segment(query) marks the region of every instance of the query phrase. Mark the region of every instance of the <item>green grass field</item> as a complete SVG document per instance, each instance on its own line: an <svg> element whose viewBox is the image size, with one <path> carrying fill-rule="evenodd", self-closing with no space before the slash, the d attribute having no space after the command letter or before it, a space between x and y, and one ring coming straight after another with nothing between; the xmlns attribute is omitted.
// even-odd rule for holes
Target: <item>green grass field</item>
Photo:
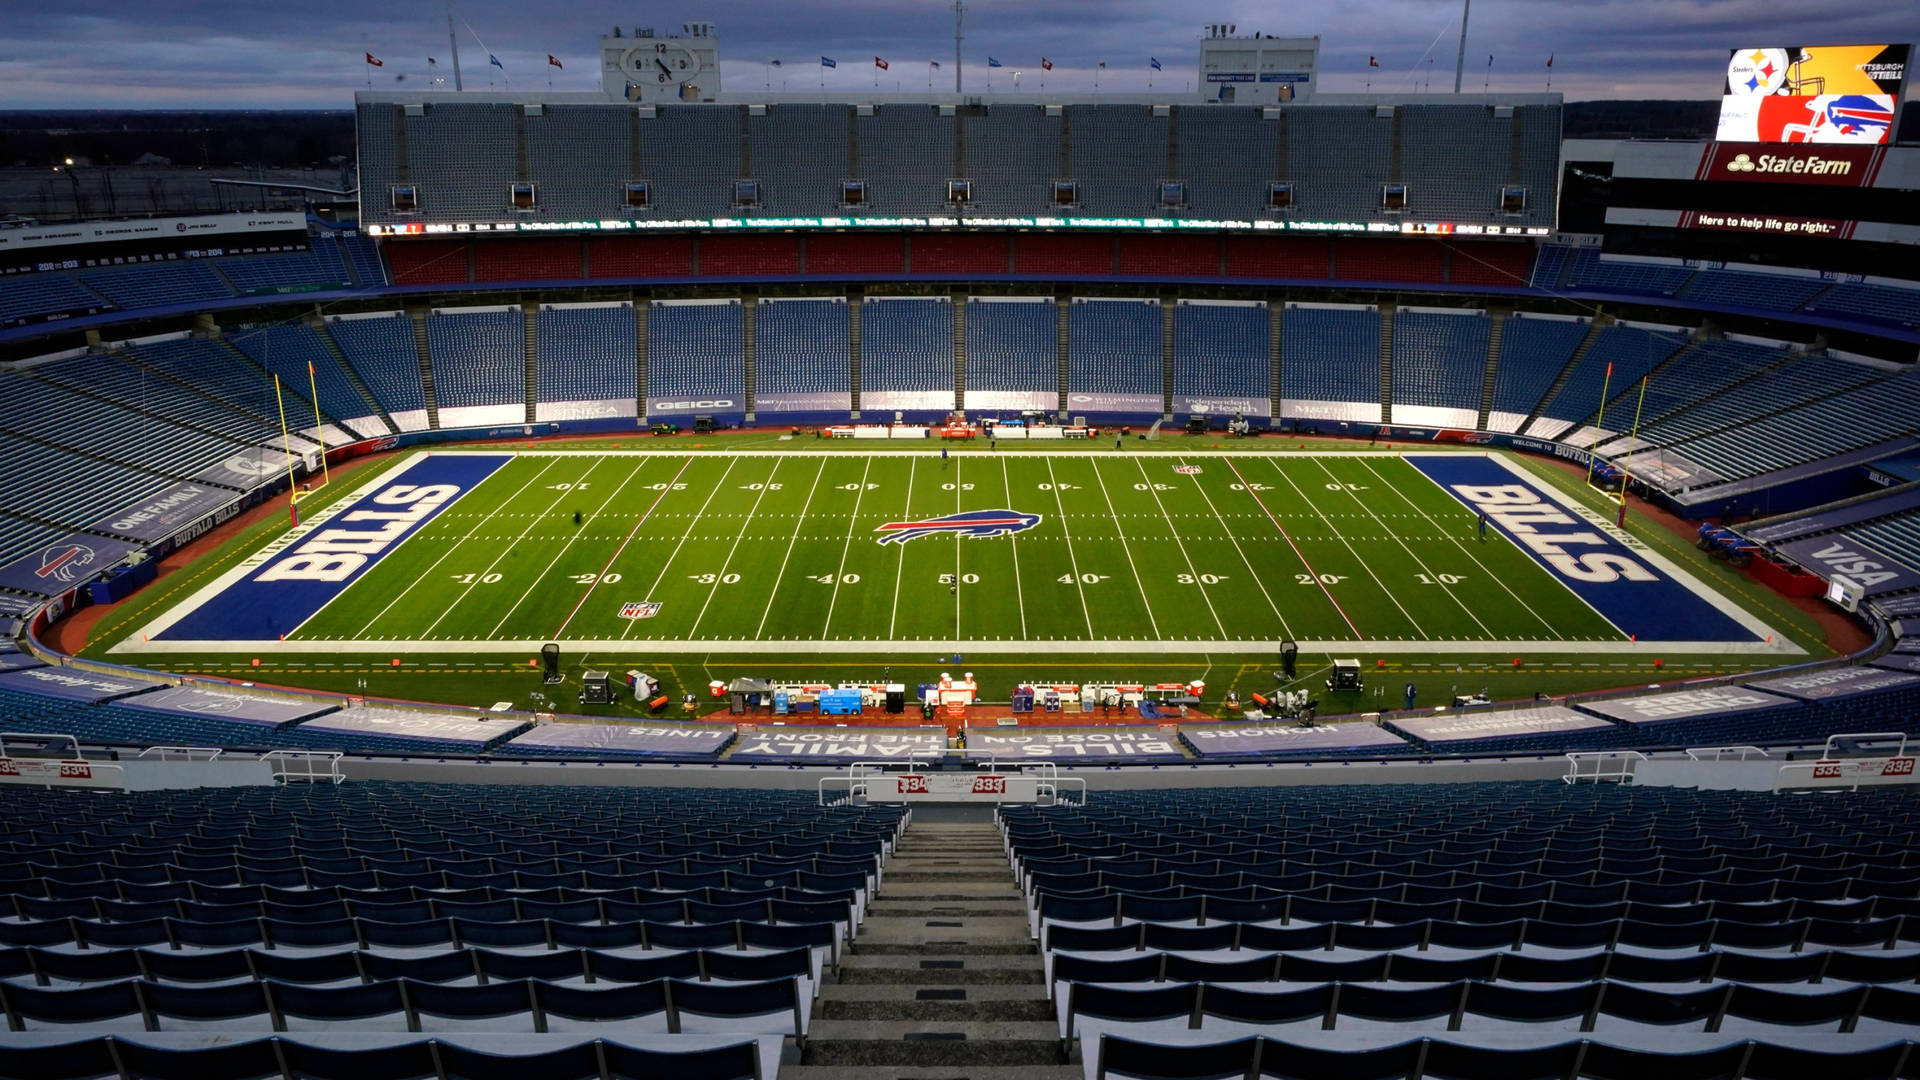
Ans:
<svg viewBox="0 0 1920 1080"><path fill-rule="evenodd" d="M540 687L525 668L541 641L561 641L568 668L645 666L676 692L745 673L817 678L930 677L962 650L993 697L1011 680L1100 676L1153 680L1205 678L1221 688L1268 689L1278 641L1301 641L1305 669L1346 654L1416 677L1513 696L1771 666L1821 646L1807 620L1657 529L1640 533L1733 606L1793 631L1785 650L1640 649L1503 535L1479 539L1475 514L1393 452L1052 448L1042 451L896 451L744 441L719 446L523 449L280 641L145 642L152 621L217 595L221 578L282 539L286 522L257 524L105 618L82 654L176 670L475 705L520 698ZM882 545L885 525L983 509L1040 515L1030 530L983 539L941 534ZM400 454L349 475L309 502L302 515L351 502L356 491L398 479L409 458ZM1527 468L1533 482L1583 499L1575 478ZM653 618L621 618L625 606L658 602Z"/></svg>
<svg viewBox="0 0 1920 1080"><path fill-rule="evenodd" d="M1185 643L1201 648L1234 641L1563 642L1618 640L1622 635L1510 542L1477 539L1475 516L1405 462L1390 455L1280 457L1026 455L737 455L698 458L655 453L518 455L288 636L298 642L839 642L879 651L908 643ZM1041 515L1037 527L1013 535L979 538L945 534L881 544L883 525L969 511L1002 509ZM650 600L661 605L652 618L621 618L623 606Z"/></svg>

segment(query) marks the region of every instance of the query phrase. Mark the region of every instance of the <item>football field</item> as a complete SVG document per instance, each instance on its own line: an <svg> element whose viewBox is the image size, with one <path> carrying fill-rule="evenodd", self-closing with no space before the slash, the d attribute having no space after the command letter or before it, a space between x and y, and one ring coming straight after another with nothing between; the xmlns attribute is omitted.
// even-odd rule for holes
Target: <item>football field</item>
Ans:
<svg viewBox="0 0 1920 1080"><path fill-rule="evenodd" d="M1133 453L1105 449L818 452L796 449L700 452L565 450L418 452L325 507L128 638L120 650L158 652L360 649L402 643L417 651L520 651L550 641L639 653L758 652L877 653L941 648L1059 653L1265 651L1289 639L1310 650L1363 642L1373 651L1496 653L1522 644L1619 653L1656 640L1713 653L1791 649L1753 616L1503 456L1468 453L1317 452Z"/></svg>

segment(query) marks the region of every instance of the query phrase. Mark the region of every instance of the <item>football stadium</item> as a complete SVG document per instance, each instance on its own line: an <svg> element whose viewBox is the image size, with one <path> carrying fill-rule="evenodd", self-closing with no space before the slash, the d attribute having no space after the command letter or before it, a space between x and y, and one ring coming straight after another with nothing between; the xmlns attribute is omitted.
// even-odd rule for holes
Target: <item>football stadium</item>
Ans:
<svg viewBox="0 0 1920 1080"><path fill-rule="evenodd" d="M841 82L834 57L754 60L710 23L617 27L577 55L598 86L520 83L449 6L447 54L410 83L369 46L364 89L337 92L339 153L326 167L115 165L136 128L10 120L0 215L0 1078L865 1080L1321 1080L1906 1077L1920 1069L1920 812L1912 746L1920 703L1920 129L1908 43L1743 47L1737 34L1687 78L1696 102L1569 102L1547 53L1539 91L1474 90L1466 8L1404 79L1338 69L1333 43L1209 24L1132 79L1088 59L1092 88L974 54L956 3L951 67L873 59L870 88ZM1454 87L1434 86L1431 59L1458 35Z"/></svg>

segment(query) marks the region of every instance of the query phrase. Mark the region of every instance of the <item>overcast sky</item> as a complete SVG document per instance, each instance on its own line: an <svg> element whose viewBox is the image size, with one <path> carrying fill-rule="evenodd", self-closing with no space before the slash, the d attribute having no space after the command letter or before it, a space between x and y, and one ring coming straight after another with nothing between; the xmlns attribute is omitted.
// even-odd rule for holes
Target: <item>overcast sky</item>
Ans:
<svg viewBox="0 0 1920 1080"><path fill-rule="evenodd" d="M12 1L0 26L0 108L350 108L352 92L367 86L363 52L386 62L372 73L377 87L422 86L431 56L451 67L443 4L341 0L319 5L278 0L169 0L143 5L116 0ZM964 51L968 89L985 89L990 54L1007 66L992 73L998 90L1010 89L1010 70L1023 70L1022 88L1038 88L1042 55L1052 60L1047 89L1090 89L1102 60L1101 89L1146 88L1150 56L1162 62L1155 89L1179 89L1192 83L1203 22L1236 22L1241 33L1321 36L1319 88L1328 92L1390 90L1451 89L1461 5L1450 0L1349 0L1317 5L1223 0L1186 7L1157 0L969 0ZM840 61L825 77L828 88L872 91L875 55L890 61L882 86L926 90L930 60L941 61L944 86L951 89L953 6L934 0L717 0L684 6L455 0L467 88L512 87L598 90L595 42L613 26L653 25L664 34L695 18L718 25L725 88L793 87L819 89L822 54ZM1908 0L1481 0L1474 4L1466 49L1467 87L1515 91L1543 90L1552 55L1552 87L1570 98L1711 98L1717 94L1729 48L1912 41L1920 35L1920 3ZM505 71L488 67L486 49L499 56ZM565 65L549 69L548 52Z"/></svg>

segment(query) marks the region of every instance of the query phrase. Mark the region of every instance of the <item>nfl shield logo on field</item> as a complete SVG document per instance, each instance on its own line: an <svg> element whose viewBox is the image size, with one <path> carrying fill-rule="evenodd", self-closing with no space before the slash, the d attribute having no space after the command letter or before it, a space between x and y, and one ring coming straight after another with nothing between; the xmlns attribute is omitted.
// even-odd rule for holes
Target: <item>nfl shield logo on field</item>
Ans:
<svg viewBox="0 0 1920 1080"><path fill-rule="evenodd" d="M1178 474L1187 475L1194 475L1199 474L1203 471L1200 467L1191 465L1181 465L1176 467L1174 471Z"/></svg>
<svg viewBox="0 0 1920 1080"><path fill-rule="evenodd" d="M643 619L655 617L661 607L661 602L648 601L646 602L628 602L623 604L619 614L622 619Z"/></svg>

